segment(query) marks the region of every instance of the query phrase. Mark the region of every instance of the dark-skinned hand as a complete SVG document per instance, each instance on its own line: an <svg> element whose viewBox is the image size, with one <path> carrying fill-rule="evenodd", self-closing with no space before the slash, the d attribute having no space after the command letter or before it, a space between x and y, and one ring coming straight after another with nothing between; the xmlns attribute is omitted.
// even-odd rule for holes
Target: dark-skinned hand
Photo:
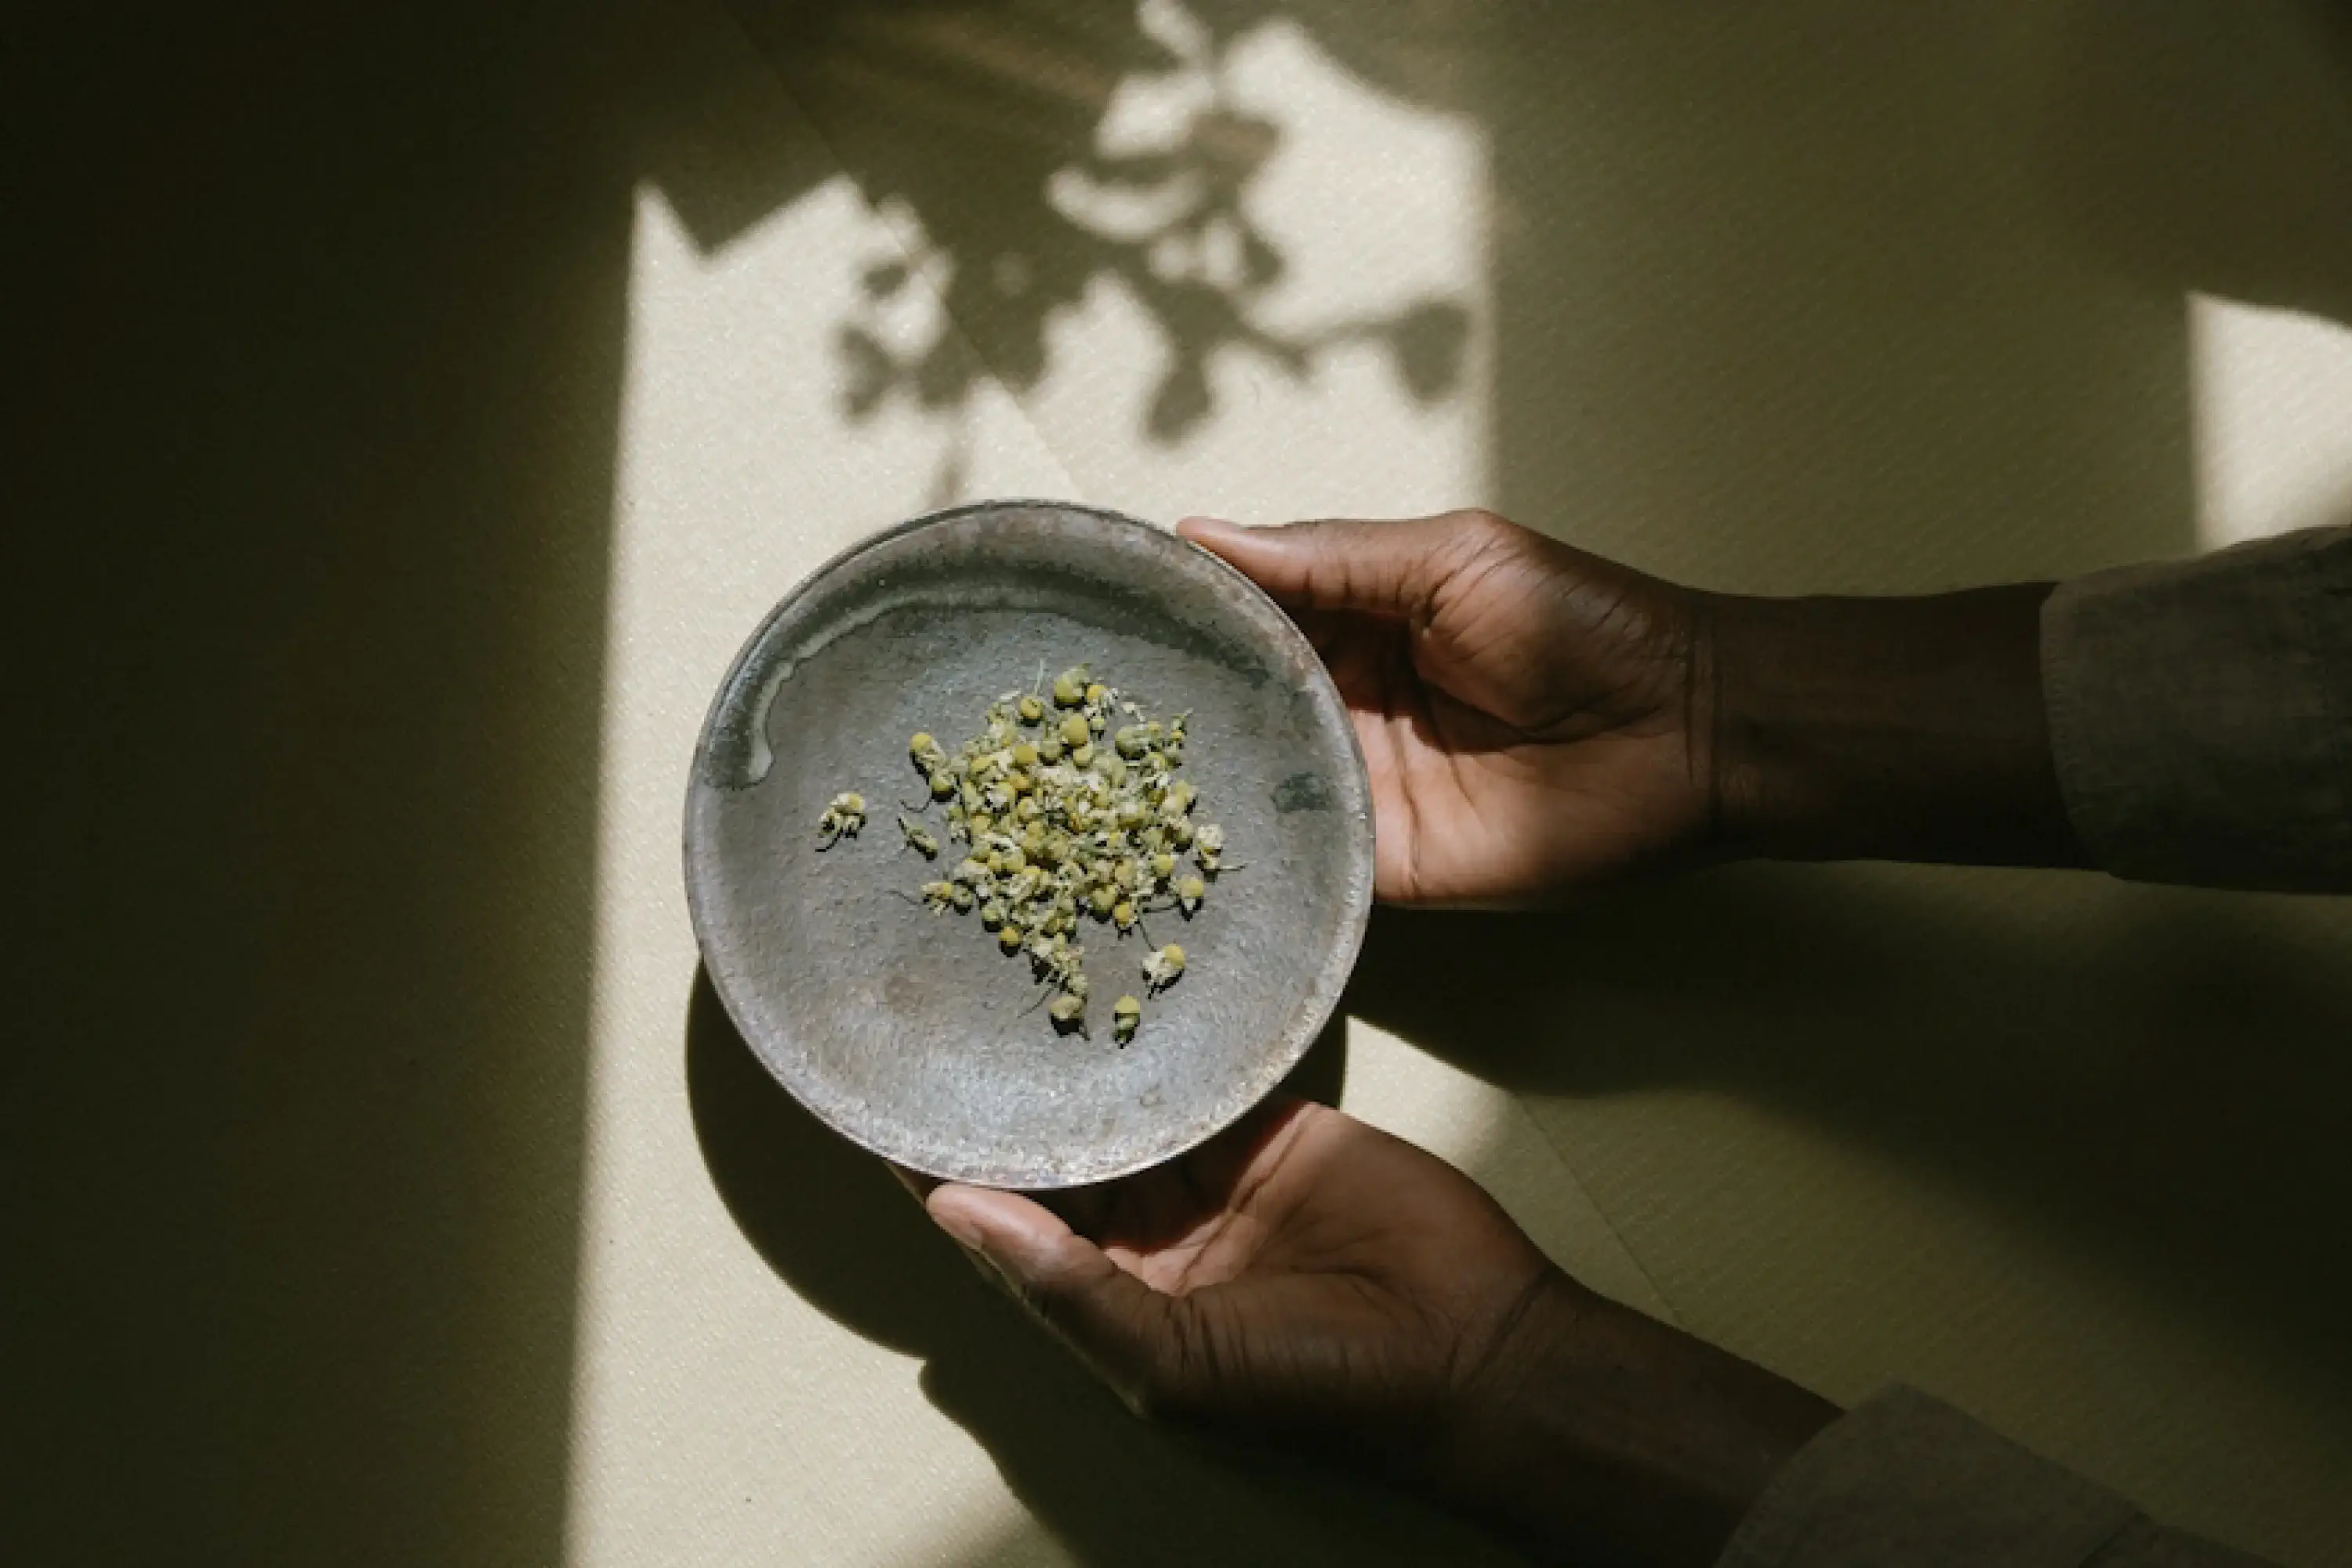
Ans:
<svg viewBox="0 0 2352 1568"><path fill-rule="evenodd" d="M1709 838L1712 805L1706 742L1704 597L1587 554L1483 511L1398 521L1327 521L1252 530L1209 519L1186 519L1179 533L1222 556L1265 588L1307 631L1350 709L1370 776L1377 824L1377 892L1386 900L1413 904L1528 905L1554 900L1580 884L1700 854Z"/></svg>
<svg viewBox="0 0 2352 1568"><path fill-rule="evenodd" d="M1484 1191L1444 1162L1325 1106L1280 1099L1190 1155L1134 1178L1046 1200L955 1184L929 1192L929 1215L1136 1411L1199 1431L1330 1457L1408 1483L1538 1550L1658 1563L1710 1562L1771 1470L1835 1411L1805 1392L1583 1289L1550 1263Z"/></svg>

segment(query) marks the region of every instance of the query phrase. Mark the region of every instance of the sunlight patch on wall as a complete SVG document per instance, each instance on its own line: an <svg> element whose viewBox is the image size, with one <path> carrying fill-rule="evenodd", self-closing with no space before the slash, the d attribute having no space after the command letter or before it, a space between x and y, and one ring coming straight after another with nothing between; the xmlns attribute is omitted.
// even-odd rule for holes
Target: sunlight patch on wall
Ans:
<svg viewBox="0 0 2352 1568"><path fill-rule="evenodd" d="M698 963L678 868L678 826L692 746L711 692L743 637L786 591L838 552L881 527L944 502L993 495L1067 496L1168 521L1191 510L1262 520L1338 512L1402 514L1486 499L1486 142L1470 123L1393 101L1341 70L1297 27L1276 22L1240 37L1157 110L1148 90L1118 97L1099 131L1103 147L1141 149L1214 104L1216 147L1258 153L1222 220L1156 251L1150 278L1248 282L1244 326L1201 319L1220 291L1176 289L1173 314L1077 236L1076 257L1032 256L1030 266L1082 265L1099 274L1043 328L1050 350L1034 378L1006 374L1029 323L952 287L959 271L986 262L991 300L1019 300L1018 258L978 199L876 203L845 175L810 181L796 197L706 249L660 191L637 197L611 552L593 985L566 1557L569 1563L940 1561L1011 1541L1023 1562L1066 1560L1009 1484L989 1431L967 1428L937 1387L938 1349L860 1315L841 1282L768 1259L730 1211L699 1146L684 1043ZM1463 1082L1444 1121L1462 1157L1484 1156L1507 1097ZM1420 1079L1402 1058L1367 1058L1356 1093ZM828 144L782 100L762 110L803 148ZM888 1291L887 1258L856 1288ZM1403 1092L1386 1102L1429 1111L1432 1098ZM1255 1529L1289 1530L1272 1501ZM1252 233L1282 257L1270 272Z"/></svg>
<svg viewBox="0 0 2352 1568"><path fill-rule="evenodd" d="M2307 527L2352 521L2352 431L2341 416L2352 403L2352 329L2316 317L2198 294L2189 299L2191 374L2195 427L2199 544L2208 550Z"/></svg>
<svg viewBox="0 0 2352 1568"><path fill-rule="evenodd" d="M845 1329L779 1279L730 1217L705 1167L681 1079L682 1045L697 959L681 887L677 830L691 751L709 697L741 638L797 579L861 536L919 508L940 447L937 430L912 413L852 426L839 405L832 341L857 284L844 258L889 242L855 191L838 180L823 185L715 255L702 256L660 195L641 193L636 216L612 551L593 978L566 1560L572 1563L877 1561L968 1530L977 1540L1020 1519L985 1453L913 1389L917 1370L900 1352ZM1064 476L1002 394L978 401L979 455L992 481L1032 491L1066 489ZM921 1507L908 1507L902 1483L910 1464L922 1472Z"/></svg>

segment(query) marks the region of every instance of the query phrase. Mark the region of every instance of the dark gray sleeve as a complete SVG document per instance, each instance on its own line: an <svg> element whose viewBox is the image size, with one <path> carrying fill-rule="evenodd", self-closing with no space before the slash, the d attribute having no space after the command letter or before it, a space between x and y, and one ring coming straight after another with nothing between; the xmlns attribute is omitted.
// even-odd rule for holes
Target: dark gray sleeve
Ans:
<svg viewBox="0 0 2352 1568"><path fill-rule="evenodd" d="M2156 1527L2114 1494L2028 1452L1957 1412L1915 1391L1896 1387L1869 1401L1822 1431L1775 1478L1718 1560L1718 1568L1970 1568L1995 1563L2010 1568L2263 1568L2260 1562L2196 1537Z"/></svg>
<svg viewBox="0 0 2352 1568"><path fill-rule="evenodd" d="M2292 533L2191 560L2121 568L2063 583L2046 602L2042 617L2042 682L2059 779L2072 824L2096 863L2120 878L2153 881L2298 891L2352 891L2352 528Z"/></svg>

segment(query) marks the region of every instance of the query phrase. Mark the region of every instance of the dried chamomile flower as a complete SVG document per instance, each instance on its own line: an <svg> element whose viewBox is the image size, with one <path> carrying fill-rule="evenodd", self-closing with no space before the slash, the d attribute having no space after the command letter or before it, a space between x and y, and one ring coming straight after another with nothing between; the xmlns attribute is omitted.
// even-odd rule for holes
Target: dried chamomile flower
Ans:
<svg viewBox="0 0 2352 1568"><path fill-rule="evenodd" d="M1182 973L1185 966L1184 950L1177 943L1168 943L1147 955L1142 969L1150 992L1156 993L1172 985Z"/></svg>
<svg viewBox="0 0 2352 1568"><path fill-rule="evenodd" d="M976 912L1003 954L1026 955L1055 1029L1084 1036L1089 989L1084 951L1074 936L1087 920L1109 924L1115 939L1143 929L1148 914L1175 908L1190 919L1202 907L1227 846L1221 827L1192 819L1199 793L1179 774L1187 737L1187 715L1158 721L1082 663L1047 682L1042 665L1029 690L1007 690L984 709L979 727L952 749L927 731L910 735L907 752L929 797L906 809L919 813L938 805L942 831L904 815L898 821L906 846L932 860L950 839L964 848L948 875L921 884L919 902L936 913ZM837 795L820 824L821 848L856 834L866 819L862 796ZM1142 961L1147 999L1175 983L1186 964L1182 948L1155 946ZM1121 1046L1137 1037L1145 1004L1129 994L1113 1007L1114 1033Z"/></svg>
<svg viewBox="0 0 2352 1568"><path fill-rule="evenodd" d="M1198 875L1187 874L1174 879L1171 889L1181 912L1189 918L1195 912L1207 895L1205 880Z"/></svg>
<svg viewBox="0 0 2352 1568"><path fill-rule="evenodd" d="M835 796L820 817L818 826L819 848L829 848L842 837L856 837L863 827L866 818L866 803L862 795L853 792L845 792Z"/></svg>
<svg viewBox="0 0 2352 1568"><path fill-rule="evenodd" d="M1214 824L1202 824L1195 826L1192 846L1195 857L1204 872L1213 875L1220 869L1224 843L1222 827Z"/></svg>

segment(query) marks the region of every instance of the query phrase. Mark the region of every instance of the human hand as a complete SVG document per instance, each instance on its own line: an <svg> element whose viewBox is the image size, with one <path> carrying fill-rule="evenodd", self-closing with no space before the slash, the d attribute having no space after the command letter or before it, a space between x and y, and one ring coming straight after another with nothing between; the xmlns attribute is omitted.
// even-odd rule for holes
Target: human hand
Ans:
<svg viewBox="0 0 2352 1568"><path fill-rule="evenodd" d="M1463 511L1404 521L1316 521L1257 530L1196 517L1179 524L1179 533L1231 562L1292 612L1323 657L1352 714L1370 774L1377 825L1377 891L1404 903L1511 905L1544 902L1583 882L1702 854L1709 844L1714 806L1706 724L1709 668L1703 596L1599 559L1481 511Z"/></svg>
<svg viewBox="0 0 2352 1568"><path fill-rule="evenodd" d="M1836 1412L1803 1391L1581 1289L1552 1265L1479 1186L1442 1161L1328 1107L1282 1100L1185 1158L1129 1180L1041 1201L965 1185L937 1186L926 1199L930 1215L1139 1413L1213 1433L1344 1459L1399 1479L1537 1547L1664 1563L1710 1562L1774 1468Z"/></svg>
<svg viewBox="0 0 2352 1568"><path fill-rule="evenodd" d="M1402 1470L1423 1466L1511 1351L1511 1333L1537 1300L1573 1289L1483 1191L1442 1161L1322 1105L1282 1100L1181 1159L1125 1181L1035 1201L1006 1192L950 1185L930 1192L926 1205L937 1224L978 1256L1130 1406L1146 1415L1246 1436L1277 1437Z"/></svg>

